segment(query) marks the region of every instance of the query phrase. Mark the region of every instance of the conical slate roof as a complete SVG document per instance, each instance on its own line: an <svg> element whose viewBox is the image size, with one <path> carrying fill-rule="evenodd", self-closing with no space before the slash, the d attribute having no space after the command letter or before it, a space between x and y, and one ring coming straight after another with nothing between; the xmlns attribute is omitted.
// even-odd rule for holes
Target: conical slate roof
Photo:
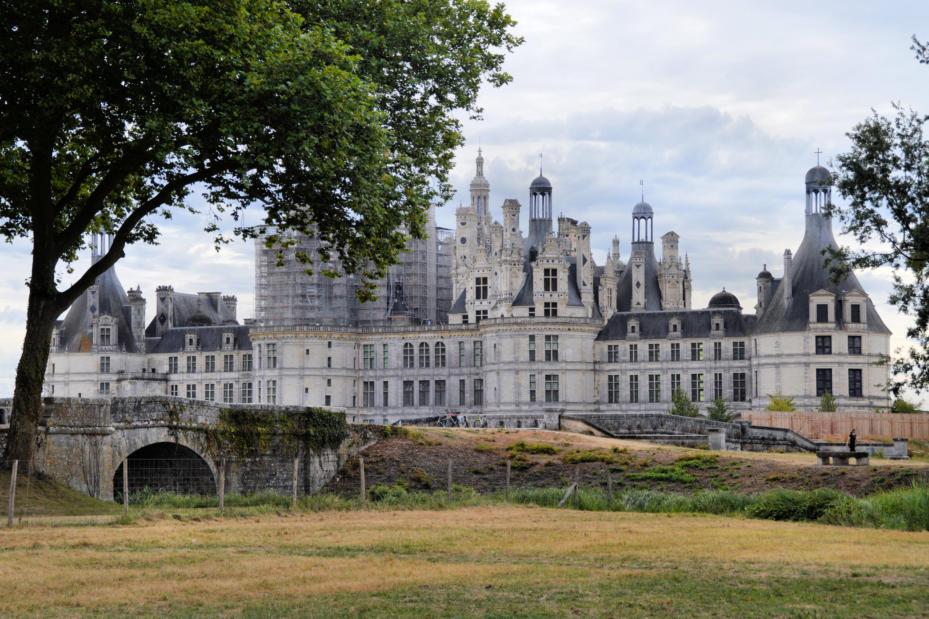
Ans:
<svg viewBox="0 0 929 619"><path fill-rule="evenodd" d="M118 342L121 349L127 352L137 352L131 329L129 303L129 299L116 274L115 267L111 267L96 279L97 292L96 299L92 299L88 289L70 307L59 329L60 350L64 352L76 352L89 351L93 341L91 318L92 314L114 316L117 320L118 335L114 334L114 341Z"/></svg>

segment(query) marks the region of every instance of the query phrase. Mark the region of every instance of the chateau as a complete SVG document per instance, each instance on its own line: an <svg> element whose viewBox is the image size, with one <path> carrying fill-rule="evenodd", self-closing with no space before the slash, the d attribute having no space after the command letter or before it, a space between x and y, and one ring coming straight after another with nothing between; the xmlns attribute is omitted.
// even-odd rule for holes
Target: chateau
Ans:
<svg viewBox="0 0 929 619"><path fill-rule="evenodd" d="M868 410L889 405L886 365L876 363L889 352L889 332L853 273L834 284L823 267L822 249L835 245L830 221L821 211L830 198L830 173L817 165L805 175L805 234L795 254L786 249L781 278L764 269L756 277L757 297L753 313L744 313L740 301L724 289L713 296L706 308L692 308L690 261L679 255L679 235L670 230L661 236L661 259L655 253L653 208L643 200L631 209L630 253L624 263L617 236L602 267L592 259L590 225L564 216L552 222L552 184L541 174L530 183L528 235L519 228L521 205L515 198L502 202L502 223L491 218L490 187L479 151L468 205L456 209L455 231L439 228L430 217L430 239L411 242L410 250L379 285L377 303L360 305L354 299L355 279L306 275L294 252L314 250L312 239L302 238L283 255L256 242L256 320L238 324L235 298L213 292L182 294L165 285L156 289L155 319L144 325L145 305L141 290L123 290L112 268L72 306L55 330L46 378L46 394L64 397L163 395L218 402L321 406L345 411L351 419L385 422L456 412L470 415L519 417L531 425L554 413L667 412L674 392L681 390L702 408L719 397L736 409L765 408L770 393L793 396L799 409L817 409L822 393L833 393L841 410ZM103 254L107 238L97 235L92 242L92 260Z"/></svg>

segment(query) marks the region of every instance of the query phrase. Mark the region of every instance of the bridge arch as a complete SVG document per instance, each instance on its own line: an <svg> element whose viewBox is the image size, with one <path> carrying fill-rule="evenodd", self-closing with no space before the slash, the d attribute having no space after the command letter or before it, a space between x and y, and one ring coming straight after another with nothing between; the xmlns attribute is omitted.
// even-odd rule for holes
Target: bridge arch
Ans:
<svg viewBox="0 0 929 619"><path fill-rule="evenodd" d="M123 468L128 461L128 479L130 496L135 493L147 489L153 492L169 492L179 494L216 495L217 487L213 466L191 447L172 441L157 441L138 448L133 451L117 465L112 478L113 496L115 501L121 501L123 488Z"/></svg>

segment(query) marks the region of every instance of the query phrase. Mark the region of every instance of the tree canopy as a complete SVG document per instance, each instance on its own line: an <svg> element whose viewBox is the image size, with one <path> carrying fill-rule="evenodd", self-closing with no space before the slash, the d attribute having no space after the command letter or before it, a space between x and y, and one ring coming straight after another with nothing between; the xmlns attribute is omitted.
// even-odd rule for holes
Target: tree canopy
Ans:
<svg viewBox="0 0 929 619"><path fill-rule="evenodd" d="M893 360L893 377L889 386L895 395L906 385L921 390L929 387L929 143L923 131L929 117L895 103L895 114L890 119L875 112L847 134L851 141L851 151L837 156L836 185L841 195L848 200L847 206L833 204L827 206L827 212L839 219L845 229L861 246L855 249L842 247L831 256L837 269L872 268L888 266L894 270L894 282L890 302L915 320L906 335L919 345L910 347L907 356ZM929 64L929 48L914 37L912 47L920 64Z"/></svg>
<svg viewBox="0 0 929 619"><path fill-rule="evenodd" d="M33 250L24 352L18 366L8 453L23 455L35 435L42 381L54 319L123 254L127 244L157 242L159 217L170 218L173 209L190 208L189 193L200 190L211 211L231 218L236 235L251 237L258 232L241 224L244 210L263 206L265 226L315 235L340 256L343 268L367 280L382 275L410 235L421 236L427 205L449 196L448 176L454 149L463 142L455 112L480 113L475 100L482 84L503 85L511 78L501 69L506 54L521 43L503 6L476 0L292 0L0 0L0 238L31 238ZM57 275L76 260L90 230L114 235L106 255L80 273L74 284L59 291ZM213 224L218 242L226 241Z"/></svg>

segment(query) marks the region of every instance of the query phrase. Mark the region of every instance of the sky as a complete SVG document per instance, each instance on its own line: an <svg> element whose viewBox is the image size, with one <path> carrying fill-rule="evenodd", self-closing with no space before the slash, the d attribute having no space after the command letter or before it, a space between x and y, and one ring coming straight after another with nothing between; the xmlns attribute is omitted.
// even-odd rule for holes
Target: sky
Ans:
<svg viewBox="0 0 929 619"><path fill-rule="evenodd" d="M914 61L910 37L929 38L929 3L897 1L840 2L574 1L513 0L505 4L525 42L505 63L513 83L481 91L482 120L462 119L466 143L459 151L451 179L459 195L437 210L438 225L454 227L454 206L466 202L478 147L482 149L491 190L491 215L502 220L502 200L516 197L524 207L522 227L527 230L528 185L542 166L553 187L553 216L562 214L591 224L594 259L601 263L617 234L623 259L628 261L632 206L644 195L654 209L655 239L672 229L680 235L680 251L689 255L693 278L693 307L702 307L723 287L737 295L746 313L755 306L755 277L765 264L776 278L782 275L784 249L796 251L803 234L804 176L821 150L823 164L850 147L845 134L874 111L887 114L895 101L929 114L929 68ZM239 319L254 316L254 250L251 243L237 242L216 252L203 228L209 215L183 215L163 224L160 246L131 246L116 268L124 287L141 286L152 318L156 286L167 284L182 292L219 291L239 297ZM24 329L30 254L27 240L0 247L0 397L11 395ZM910 321L886 303L892 279L889 269L859 273L859 279L893 333L892 351L908 345L904 333ZM62 272L64 284L74 278Z"/></svg>

